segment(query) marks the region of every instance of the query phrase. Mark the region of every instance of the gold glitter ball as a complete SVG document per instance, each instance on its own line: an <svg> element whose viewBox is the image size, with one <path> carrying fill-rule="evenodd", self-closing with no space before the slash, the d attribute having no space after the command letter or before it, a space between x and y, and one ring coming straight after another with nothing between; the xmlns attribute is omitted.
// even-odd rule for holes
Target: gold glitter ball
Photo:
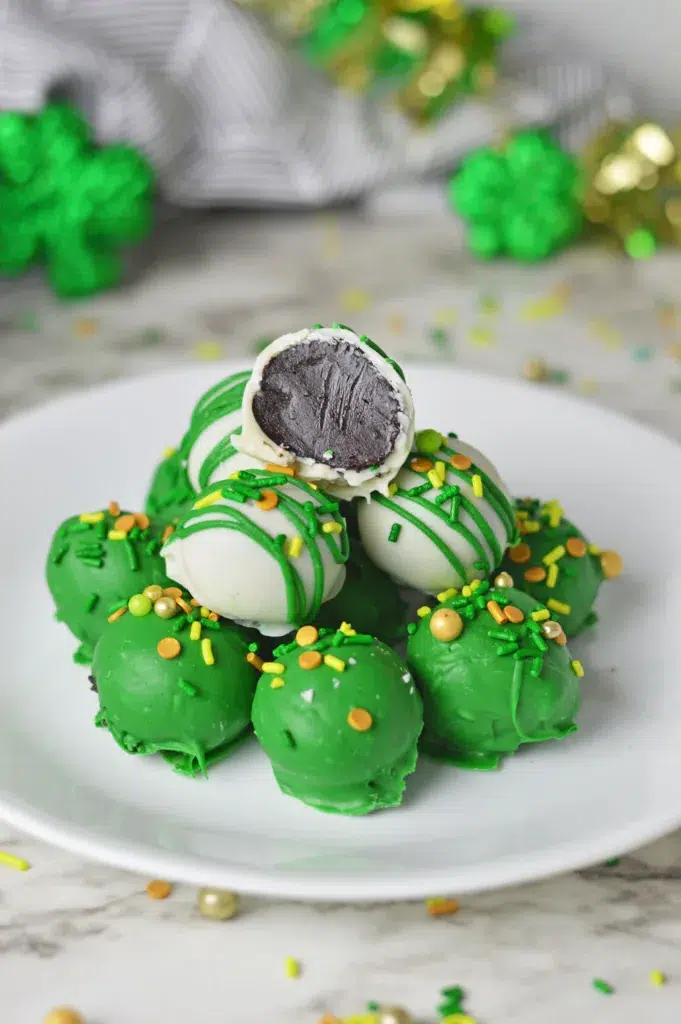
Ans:
<svg viewBox="0 0 681 1024"><path fill-rule="evenodd" d="M162 619L171 619L177 614L178 606L174 598L167 596L162 596L154 602L154 613Z"/></svg>
<svg viewBox="0 0 681 1024"><path fill-rule="evenodd" d="M413 1024L413 1019L410 1013L403 1008L399 1007L388 1006L386 1007L380 1007L378 1011L378 1020L379 1024Z"/></svg>
<svg viewBox="0 0 681 1024"><path fill-rule="evenodd" d="M432 635L437 639L443 642L447 642L455 640L463 631L463 621L458 612L450 608L441 608L432 614L430 621L430 630Z"/></svg>
<svg viewBox="0 0 681 1024"><path fill-rule="evenodd" d="M542 632L546 638L555 640L562 634L562 627L558 622L551 620L547 620L542 625Z"/></svg>
<svg viewBox="0 0 681 1024"><path fill-rule="evenodd" d="M239 898L237 893L227 890L204 888L199 891L197 901L199 910L204 917L215 920L229 920L237 914L239 906Z"/></svg>
<svg viewBox="0 0 681 1024"><path fill-rule="evenodd" d="M544 360L536 358L528 360L523 366L522 374L525 379L535 382L545 381L548 376L548 366Z"/></svg>
<svg viewBox="0 0 681 1024"><path fill-rule="evenodd" d="M603 571L607 579L613 579L620 575L623 569L623 559L615 550L607 550L602 552L600 558Z"/></svg>
<svg viewBox="0 0 681 1024"><path fill-rule="evenodd" d="M494 586L501 588L510 588L514 587L514 581L512 576L507 571L502 571L494 578Z"/></svg>
<svg viewBox="0 0 681 1024"><path fill-rule="evenodd" d="M163 588L158 585L151 585L144 588L143 594L153 603L159 600L163 595Z"/></svg>
<svg viewBox="0 0 681 1024"><path fill-rule="evenodd" d="M44 1019L43 1024L85 1024L84 1018L74 1009L67 1007L60 1007L50 1011Z"/></svg>

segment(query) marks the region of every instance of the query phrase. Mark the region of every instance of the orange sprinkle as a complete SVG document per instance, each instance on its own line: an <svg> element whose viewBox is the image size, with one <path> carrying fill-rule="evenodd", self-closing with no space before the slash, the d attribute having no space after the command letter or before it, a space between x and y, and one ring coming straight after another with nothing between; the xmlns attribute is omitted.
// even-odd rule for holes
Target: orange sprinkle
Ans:
<svg viewBox="0 0 681 1024"><path fill-rule="evenodd" d="M524 577L527 582L536 583L543 581L545 579L547 574L545 568L541 566L534 566L527 569L524 574Z"/></svg>
<svg viewBox="0 0 681 1024"><path fill-rule="evenodd" d="M263 489L261 492L261 498L256 501L256 506L263 510L268 511L273 509L278 505L279 499L277 493L270 489Z"/></svg>
<svg viewBox="0 0 681 1024"><path fill-rule="evenodd" d="M122 617L127 611L127 607L123 607L109 615L107 620L109 623L113 623Z"/></svg>
<svg viewBox="0 0 681 1024"><path fill-rule="evenodd" d="M169 537L174 533L175 527L169 523L164 529L162 535L162 542L167 541Z"/></svg>
<svg viewBox="0 0 681 1024"><path fill-rule="evenodd" d="M270 472L287 475L294 478L296 474L295 468L288 466L280 466L276 464L266 463L265 465L265 469Z"/></svg>
<svg viewBox="0 0 681 1024"><path fill-rule="evenodd" d="M91 318L78 318L74 324L74 332L77 338L90 338L96 333L99 324L98 320Z"/></svg>
<svg viewBox="0 0 681 1024"><path fill-rule="evenodd" d="M348 714L347 721L351 728L357 731L362 732L369 730L373 723L372 715L366 710L362 708L353 708Z"/></svg>
<svg viewBox="0 0 681 1024"><path fill-rule="evenodd" d="M139 512L134 514L135 523L141 530L145 530L149 527L150 523L149 517L144 512Z"/></svg>
<svg viewBox="0 0 681 1024"><path fill-rule="evenodd" d="M572 556L577 558L581 558L585 556L587 552L587 544L581 538L573 537L566 541L565 547L568 553Z"/></svg>
<svg viewBox="0 0 681 1024"><path fill-rule="evenodd" d="M208 616L209 621L217 622L219 619L218 613L211 611Z"/></svg>
<svg viewBox="0 0 681 1024"><path fill-rule="evenodd" d="M305 651L298 656L298 663L301 669L310 670L317 668L322 664L322 654L318 651Z"/></svg>
<svg viewBox="0 0 681 1024"><path fill-rule="evenodd" d="M180 588L171 586L163 589L163 595L174 598L176 601L180 598L182 598L182 591Z"/></svg>
<svg viewBox="0 0 681 1024"><path fill-rule="evenodd" d="M517 564L521 564L529 561L531 554L531 549L527 543L521 543L509 549L509 555L512 561Z"/></svg>
<svg viewBox="0 0 681 1024"><path fill-rule="evenodd" d="M262 667L264 663L262 658L261 658L254 652L248 652L245 660L254 667L258 671L262 672Z"/></svg>
<svg viewBox="0 0 681 1024"><path fill-rule="evenodd" d="M108 511L111 516L116 517L120 516L120 506L118 502L113 500L109 502Z"/></svg>
<svg viewBox="0 0 681 1024"><path fill-rule="evenodd" d="M460 909L460 902L454 899L436 898L426 900L428 912L431 916L443 916L455 913Z"/></svg>
<svg viewBox="0 0 681 1024"><path fill-rule="evenodd" d="M121 531L125 533L129 532L136 524L134 515L130 514L121 515L116 521L115 526L116 531Z"/></svg>
<svg viewBox="0 0 681 1024"><path fill-rule="evenodd" d="M507 618L511 623L516 624L523 622L525 617L523 612L517 607L513 605L508 605L503 609Z"/></svg>
<svg viewBox="0 0 681 1024"><path fill-rule="evenodd" d="M565 633L561 628L561 632L555 637L555 642L560 645L563 646L567 644L567 638Z"/></svg>
<svg viewBox="0 0 681 1024"><path fill-rule="evenodd" d="M190 605L181 597L177 597L175 600L178 606L187 614L191 614L192 609Z"/></svg>
<svg viewBox="0 0 681 1024"><path fill-rule="evenodd" d="M456 454L450 458L450 462L453 467L459 470L466 470L470 468L472 464L472 460L467 456L463 454Z"/></svg>
<svg viewBox="0 0 681 1024"><path fill-rule="evenodd" d="M146 887L147 894L150 899L159 900L166 899L172 893L172 885L166 881L158 880L153 880L148 883Z"/></svg>
<svg viewBox="0 0 681 1024"><path fill-rule="evenodd" d="M200 606L200 602L195 598L191 598L190 601L191 606L195 608Z"/></svg>
<svg viewBox="0 0 681 1024"><path fill-rule="evenodd" d="M314 626L309 625L301 627L297 632L295 639L299 646L309 646L313 644L318 640L319 636L318 630Z"/></svg>
<svg viewBox="0 0 681 1024"><path fill-rule="evenodd" d="M492 600L487 602L486 607L492 616L499 625L504 624L507 620L505 613L496 601Z"/></svg>
<svg viewBox="0 0 681 1024"><path fill-rule="evenodd" d="M410 468L416 472L425 473L429 472L433 467L433 463L431 460L424 457L415 457L410 460Z"/></svg>
<svg viewBox="0 0 681 1024"><path fill-rule="evenodd" d="M180 654L181 650L181 643L174 637L165 637L158 642L157 651L160 656L167 660L172 660Z"/></svg>

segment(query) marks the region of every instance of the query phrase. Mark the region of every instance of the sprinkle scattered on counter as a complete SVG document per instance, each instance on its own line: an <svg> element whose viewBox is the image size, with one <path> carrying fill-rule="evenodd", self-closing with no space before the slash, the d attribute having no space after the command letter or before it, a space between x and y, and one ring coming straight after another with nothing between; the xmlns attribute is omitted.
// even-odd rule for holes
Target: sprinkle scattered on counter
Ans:
<svg viewBox="0 0 681 1024"><path fill-rule="evenodd" d="M652 970L649 976L650 983L655 987L662 987L666 984L667 980L666 975L662 971L656 970Z"/></svg>
<svg viewBox="0 0 681 1024"><path fill-rule="evenodd" d="M212 339L201 340L196 342L193 349L195 357L204 361L217 361L224 357L224 348L222 342Z"/></svg>
<svg viewBox="0 0 681 1024"><path fill-rule="evenodd" d="M631 355L632 361L640 363L650 361L654 355L654 350L649 346L644 345L633 348L630 353Z"/></svg>
<svg viewBox="0 0 681 1024"><path fill-rule="evenodd" d="M93 318L79 318L74 323L74 333L77 338L86 339L93 337L97 332L99 328L99 321Z"/></svg>
<svg viewBox="0 0 681 1024"><path fill-rule="evenodd" d="M454 899L449 899L442 897L426 899L427 910L430 915L435 917L451 915L459 911L460 905L458 901Z"/></svg>
<svg viewBox="0 0 681 1024"><path fill-rule="evenodd" d="M428 337L436 349L441 350L449 349L450 341L449 336L444 327L438 326L429 328L428 333Z"/></svg>
<svg viewBox="0 0 681 1024"><path fill-rule="evenodd" d="M615 993L614 987L606 981L596 977L592 982L592 987L597 991L605 995L611 995Z"/></svg>
<svg viewBox="0 0 681 1024"><path fill-rule="evenodd" d="M487 327L479 325L474 325L470 330L468 334L468 339L471 344L476 347L492 347L496 342L496 336L494 331Z"/></svg>
<svg viewBox="0 0 681 1024"><path fill-rule="evenodd" d="M26 871L31 868L31 864L27 861L19 857L5 851L0 851L0 863L8 867L21 871Z"/></svg>
<svg viewBox="0 0 681 1024"><path fill-rule="evenodd" d="M85 1019L74 1009L67 1007L61 1007L51 1010L44 1019L43 1024L86 1024Z"/></svg>
<svg viewBox="0 0 681 1024"><path fill-rule="evenodd" d="M578 390L584 394L590 395L596 393L599 389L599 382L593 378L584 378L578 382Z"/></svg>
<svg viewBox="0 0 681 1024"><path fill-rule="evenodd" d="M523 365L522 370L522 376L526 379L535 382L543 382L547 380L549 375L549 368L546 362L542 359L536 358L528 359Z"/></svg>
<svg viewBox="0 0 681 1024"><path fill-rule="evenodd" d="M299 961L293 957L287 956L285 959L285 973L287 978L297 978L300 976L301 970Z"/></svg>
<svg viewBox="0 0 681 1024"><path fill-rule="evenodd" d="M367 308L371 302L371 298L370 293L362 289L353 288L347 290L341 294L340 299L341 306L346 310L352 312L358 312Z"/></svg>
<svg viewBox="0 0 681 1024"><path fill-rule="evenodd" d="M394 333L404 333L406 326L406 318L404 314L398 313L389 316L387 322L388 329Z"/></svg>
<svg viewBox="0 0 681 1024"><path fill-rule="evenodd" d="M607 867L614 867L618 865L621 861L621 857L615 857L608 859L605 863Z"/></svg>
<svg viewBox="0 0 681 1024"><path fill-rule="evenodd" d="M450 326L456 323L458 316L457 310L452 307L445 307L436 311L435 316L435 321L436 325L441 327L446 326Z"/></svg>
<svg viewBox="0 0 681 1024"><path fill-rule="evenodd" d="M153 900L163 900L169 897L172 891L172 885L166 881L158 880L151 880L146 887L146 891L149 898Z"/></svg>
<svg viewBox="0 0 681 1024"><path fill-rule="evenodd" d="M590 336L603 343L604 347L611 349L621 348L622 344L621 332L612 326L608 321L598 318L590 320L588 327Z"/></svg>
<svg viewBox="0 0 681 1024"><path fill-rule="evenodd" d="M566 311L569 297L569 287L564 284L559 284L549 291L546 296L526 303L520 310L520 319L526 322L538 322L560 316Z"/></svg>

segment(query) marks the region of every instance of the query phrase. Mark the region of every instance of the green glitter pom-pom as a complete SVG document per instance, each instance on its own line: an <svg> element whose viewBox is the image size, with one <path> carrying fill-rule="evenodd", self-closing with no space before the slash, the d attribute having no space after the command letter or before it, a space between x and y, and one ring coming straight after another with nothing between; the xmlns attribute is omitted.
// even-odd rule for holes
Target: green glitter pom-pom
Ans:
<svg viewBox="0 0 681 1024"><path fill-rule="evenodd" d="M91 139L89 126L76 109L67 104L53 103L36 114L0 112L0 274L17 275L38 264L44 265L55 292L62 297L84 296L118 284L123 271L117 249L124 244L142 240L152 227L153 172L145 157L128 145L118 144L97 149Z"/></svg>
<svg viewBox="0 0 681 1024"><path fill-rule="evenodd" d="M579 172L576 159L542 131L528 131L514 135L501 151L486 147L472 152L449 182L449 204L467 222L469 249L484 260L505 254L519 261L536 262L545 259L577 237L582 227Z"/></svg>

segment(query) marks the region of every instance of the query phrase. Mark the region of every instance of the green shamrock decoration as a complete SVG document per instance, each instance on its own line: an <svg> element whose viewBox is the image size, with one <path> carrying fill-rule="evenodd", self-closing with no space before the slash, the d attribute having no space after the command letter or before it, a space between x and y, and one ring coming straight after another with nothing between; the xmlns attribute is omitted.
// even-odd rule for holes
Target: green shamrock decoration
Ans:
<svg viewBox="0 0 681 1024"><path fill-rule="evenodd" d="M0 273L17 276L33 265L44 264L53 289L61 297L84 296L118 284L123 271L118 251L123 244L143 239L152 227L153 172L147 160L132 147L120 144L97 148L92 141L89 127L78 111L68 104L53 103L36 114L0 112Z"/></svg>
<svg viewBox="0 0 681 1024"><path fill-rule="evenodd" d="M519 133L512 137L501 150L485 146L470 154L450 181L449 198L451 206L468 223L468 245L472 252L486 260L505 254L517 260L531 262L543 260L579 236L583 224L580 198L581 184L577 160L543 132L533 130Z"/></svg>

